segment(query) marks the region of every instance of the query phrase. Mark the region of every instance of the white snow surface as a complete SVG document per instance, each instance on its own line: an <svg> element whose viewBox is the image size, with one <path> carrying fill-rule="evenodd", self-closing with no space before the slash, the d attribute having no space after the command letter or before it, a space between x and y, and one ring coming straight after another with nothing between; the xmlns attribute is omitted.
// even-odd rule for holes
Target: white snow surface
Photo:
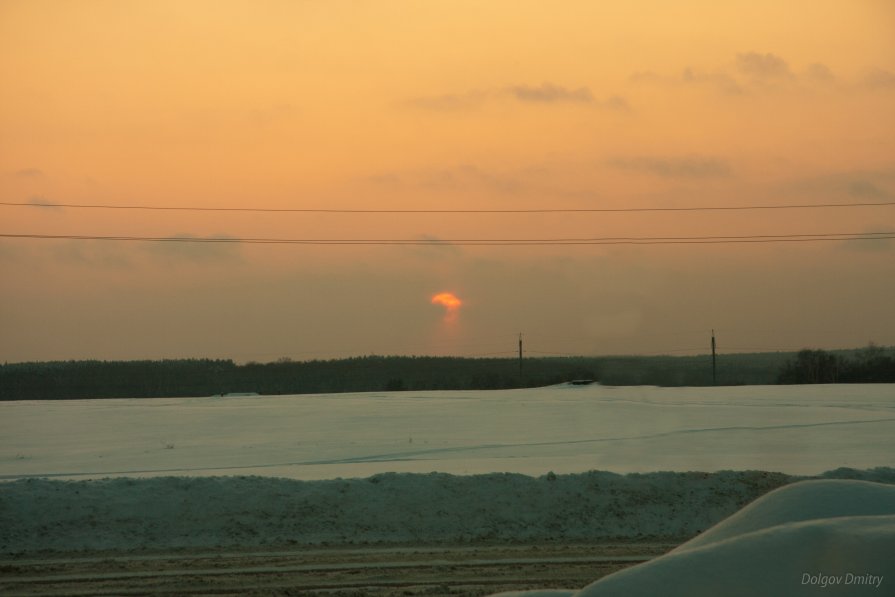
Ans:
<svg viewBox="0 0 895 597"><path fill-rule="evenodd" d="M0 497L0 552L8 554L80 550L119 550L343 544L592 541L622 539L688 540L733 514L760 495L804 477L835 469L823 476L895 483L895 384L686 388L566 386L514 391L408 392L321 395L0 402ZM893 554L891 490L854 481L816 485L805 493L774 492L774 502L761 502L664 557L594 584L579 595L762 594L735 588L762 578L755 566L766 566L775 583L789 583L793 573L832 575L850 565L852 574L878 574L876 552ZM670 578L694 579L691 592L669 593ZM798 595L810 588L786 585L787 590L764 594ZM708 590L714 581L726 583L722 592ZM772 557L789 549L795 559Z"/></svg>
<svg viewBox="0 0 895 597"><path fill-rule="evenodd" d="M864 469L891 465L895 447L895 384L855 385L759 386L688 388L567 386L505 391L443 391L274 396L0 402L0 481L31 477L88 478L107 477L257 475L305 480L362 477L388 472L473 474L507 472L534 475L602 470L615 472L765 470L808 476L841 467Z"/></svg>
<svg viewBox="0 0 895 597"><path fill-rule="evenodd" d="M818 480L792 484L769 493L701 535L663 556L605 577L579 591L565 590L500 593L501 597L696 597L751 597L757 595L797 597L823 595L843 596L895 594L895 486L852 480Z"/></svg>

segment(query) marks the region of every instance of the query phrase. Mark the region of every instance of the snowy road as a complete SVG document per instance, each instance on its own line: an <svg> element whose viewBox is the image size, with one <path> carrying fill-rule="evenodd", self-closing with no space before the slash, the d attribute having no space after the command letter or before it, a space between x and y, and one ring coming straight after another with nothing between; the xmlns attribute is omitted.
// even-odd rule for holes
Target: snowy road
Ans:
<svg viewBox="0 0 895 597"><path fill-rule="evenodd" d="M259 475L303 479L364 477L383 472L446 472L456 474L515 472L533 475L601 470L627 472L744 469L781 471L790 474L815 474L838 467L867 468L892 465L895 452L895 384L808 386L749 386L718 388L685 388L566 386L510 391L406 392L322 395L58 401L0 402L0 479L31 477L92 478L109 476L210 475Z"/></svg>
<svg viewBox="0 0 895 597"><path fill-rule="evenodd" d="M213 552L177 552L149 556L100 554L91 557L67 558L11 559L0 561L4 573L0 589L5 594L30 595L117 594L275 594L279 591L299 592L304 595L376 595L382 597L397 595L484 595L497 590L532 588L552 582L577 585L662 554L675 546L669 544L635 543L562 546L532 546L426 547L308 550L253 552L225 551Z"/></svg>

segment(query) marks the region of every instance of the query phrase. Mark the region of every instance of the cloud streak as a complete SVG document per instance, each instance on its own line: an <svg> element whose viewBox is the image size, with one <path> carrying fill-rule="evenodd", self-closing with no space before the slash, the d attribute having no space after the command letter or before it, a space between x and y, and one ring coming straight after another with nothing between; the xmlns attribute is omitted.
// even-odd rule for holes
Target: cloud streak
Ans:
<svg viewBox="0 0 895 597"><path fill-rule="evenodd" d="M172 236L169 241L151 242L146 248L146 252L150 255L171 262L191 263L202 264L232 262L242 260L241 243L235 242L235 237L224 234L218 234L205 237L185 233Z"/></svg>
<svg viewBox="0 0 895 597"><path fill-rule="evenodd" d="M863 79L864 86L875 90L895 90L895 74L886 70L877 68L868 73Z"/></svg>
<svg viewBox="0 0 895 597"><path fill-rule="evenodd" d="M851 181L848 185L848 193L853 196L863 199L877 199L881 200L890 199L891 195L872 182L862 179Z"/></svg>
<svg viewBox="0 0 895 597"><path fill-rule="evenodd" d="M37 168L24 168L15 171L11 174L16 178L31 179L41 179L45 177L45 173L41 170Z"/></svg>
<svg viewBox="0 0 895 597"><path fill-rule="evenodd" d="M30 196L27 202L29 205L37 207L54 211L61 211L64 209L60 206L55 204L48 199L42 196Z"/></svg>
<svg viewBox="0 0 895 597"><path fill-rule="evenodd" d="M743 86L732 77L722 72L716 73L701 73L687 67L682 73L681 80L685 85L697 85L714 87L717 90L729 95L742 95L746 92Z"/></svg>
<svg viewBox="0 0 895 597"><path fill-rule="evenodd" d="M710 72L703 72L690 67L685 67L679 75L663 75L650 71L640 71L633 74L629 77L629 81L634 84L645 85L660 85L684 87L703 87L713 89L725 95L734 96L741 96L747 93L745 87L735 78L722 71Z"/></svg>
<svg viewBox="0 0 895 597"><path fill-rule="evenodd" d="M895 247L895 242L889 238L873 238L872 237L859 241L843 242L839 245L840 249L846 251L868 253L879 253L892 251ZM879 230L865 230L868 235L878 234Z"/></svg>
<svg viewBox="0 0 895 597"><path fill-rule="evenodd" d="M98 241L88 242L73 240L54 242L49 249L50 255L60 263L91 268L101 267L121 270L134 267L130 257L131 253L123 250L113 244Z"/></svg>
<svg viewBox="0 0 895 597"><path fill-rule="evenodd" d="M728 96L743 96L775 86L801 84L816 86L829 86L840 82L839 78L825 63L815 62L810 64L797 74L785 59L773 53L764 53L749 51L735 55L732 72L729 66L707 71L688 66L681 71L679 75L666 75L647 70L633 73L629 78L629 83L644 85L688 86L710 88ZM868 74L863 80L862 85L876 89L895 88L895 75L883 70L877 69Z"/></svg>
<svg viewBox="0 0 895 597"><path fill-rule="evenodd" d="M532 174L538 172L533 169L516 170L507 172L497 172L468 163L454 166L399 173L387 172L367 177L364 180L373 184L390 188L422 188L427 190L443 192L464 192L476 190L484 190L506 194L514 194L523 192L530 188L532 181Z"/></svg>
<svg viewBox="0 0 895 597"><path fill-rule="evenodd" d="M423 187L440 190L459 191L474 188L484 188L503 193L514 193L520 191L523 183L515 177L495 174L470 164L464 164L454 168L436 170L426 174L419 182Z"/></svg>
<svg viewBox="0 0 895 597"><path fill-rule="evenodd" d="M565 102L578 103L594 103L595 99L589 88L583 87L572 89L546 82L538 86L518 85L508 87L504 90L518 100L524 102L549 103Z"/></svg>
<svg viewBox="0 0 895 597"><path fill-rule="evenodd" d="M742 73L755 79L769 80L778 79L794 79L795 77L786 61L776 54L770 53L746 52L737 54L736 59L736 65L738 70Z"/></svg>
<svg viewBox="0 0 895 597"><path fill-rule="evenodd" d="M423 110L442 112L458 112L469 111L478 108L484 103L487 98L487 93L480 91L473 91L463 94L447 94L432 96L425 96L409 100L406 104L411 107Z"/></svg>
<svg viewBox="0 0 895 597"><path fill-rule="evenodd" d="M421 259L432 260L442 260L451 257L455 257L462 254L462 249L458 246L437 236L429 234L423 234L416 237L425 244L415 245L409 247L410 252Z"/></svg>
<svg viewBox="0 0 895 597"><path fill-rule="evenodd" d="M589 87L572 88L548 82L544 82L539 85L518 84L490 90L475 90L458 94L446 94L413 98L405 102L406 106L418 109L440 112L461 112L475 110L489 102L507 99L523 104L532 105L573 105L590 106L610 110L629 110L629 104L623 96L611 95L603 99L598 99Z"/></svg>
<svg viewBox="0 0 895 597"><path fill-rule="evenodd" d="M812 63L807 69L803 76L812 82L828 84L835 82L836 77L829 67L821 63Z"/></svg>
<svg viewBox="0 0 895 597"><path fill-rule="evenodd" d="M703 156L671 157L649 156L635 156L631 157L618 157L607 160L608 165L623 170L668 178L682 178L699 179L722 178L732 176L731 168L727 162L719 158Z"/></svg>

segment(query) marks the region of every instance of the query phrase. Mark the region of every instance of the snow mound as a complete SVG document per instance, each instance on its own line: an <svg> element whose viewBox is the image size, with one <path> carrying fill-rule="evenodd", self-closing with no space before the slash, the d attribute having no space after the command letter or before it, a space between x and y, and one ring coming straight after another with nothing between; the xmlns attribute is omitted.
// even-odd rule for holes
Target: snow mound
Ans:
<svg viewBox="0 0 895 597"><path fill-rule="evenodd" d="M816 595L822 590L824 595L880 594L875 592L885 580L892 584L895 571L895 515L886 516L833 518L778 525L709 545L667 555L640 566L611 575L574 594L578 597L644 596L661 595L668 597L783 595L794 597Z"/></svg>
<svg viewBox="0 0 895 597"><path fill-rule="evenodd" d="M644 597L658 595L666 597L696 597L774 595L797 597L822 594L837 596L893 594L892 587L895 582L895 491L892 486L858 481L819 480L802 482L773 491L698 537L662 557L605 577L577 592L556 594L572 597ZM503 597L533 597L540 593L516 592Z"/></svg>
<svg viewBox="0 0 895 597"><path fill-rule="evenodd" d="M859 517L895 514L895 487L862 481L828 480L824 481L803 481L779 488L754 502L692 540L674 550L681 551L693 549L749 533L789 523L839 517Z"/></svg>

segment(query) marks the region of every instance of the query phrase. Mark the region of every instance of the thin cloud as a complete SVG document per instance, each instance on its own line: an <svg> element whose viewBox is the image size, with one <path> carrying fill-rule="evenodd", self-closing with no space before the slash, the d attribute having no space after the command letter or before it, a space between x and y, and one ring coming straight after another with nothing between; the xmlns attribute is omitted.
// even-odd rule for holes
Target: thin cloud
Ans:
<svg viewBox="0 0 895 597"><path fill-rule="evenodd" d="M885 191L875 184L866 180L853 180L848 185L848 191L850 195L864 199L887 199L891 198L891 194Z"/></svg>
<svg viewBox="0 0 895 597"><path fill-rule="evenodd" d="M507 169L492 169L469 163L400 172L388 171L367 176L361 179L365 183L375 185L382 188L411 190L420 189L442 193L456 194L485 192L510 196L542 195L581 197L578 192L569 192L564 183L556 186L557 180L562 180L562 176L551 167L543 165L531 165ZM592 193L588 190L585 197L592 198Z"/></svg>
<svg viewBox="0 0 895 597"><path fill-rule="evenodd" d="M101 241L90 241L68 240L54 242L49 249L51 255L59 262L70 265L122 269L133 267L129 252L121 250L117 243L109 243Z"/></svg>
<svg viewBox="0 0 895 597"><path fill-rule="evenodd" d="M224 234L211 235L206 237L189 234L178 234L171 237L169 241L151 242L146 249L147 253L156 257L173 262L211 263L240 261L242 259L241 244L234 237Z"/></svg>
<svg viewBox="0 0 895 597"><path fill-rule="evenodd" d="M874 253L888 252L895 249L895 241L890 238L871 238L861 239L863 240L845 241L839 244L840 249L853 252ZM864 231L870 236L880 231L869 230Z"/></svg>
<svg viewBox="0 0 895 597"><path fill-rule="evenodd" d="M652 71L640 71L633 74L629 77L629 82L633 84L705 87L713 89L726 95L738 96L747 93L742 85L733 77L723 72L702 72L687 66L678 76L669 76L661 75Z"/></svg>
<svg viewBox="0 0 895 597"><path fill-rule="evenodd" d="M33 268L41 268L49 262L66 267L86 267L94 270L99 268L115 270L131 269L135 266L131 259L132 253L117 243L98 241L89 241L60 239L32 244L26 244L13 241L0 240L0 260Z"/></svg>
<svg viewBox="0 0 895 597"><path fill-rule="evenodd" d="M827 65L817 62L808 65L805 70L796 75L785 59L773 53L743 52L735 56L733 73L722 68L706 71L687 66L677 75L664 75L648 70L635 72L629 78L630 84L643 84L681 86L699 86L710 88L729 96L742 96L776 83L789 83L802 82L817 85L830 85L836 83L838 78ZM871 85L884 86L888 84L887 73L895 81L895 77L885 71L875 71Z"/></svg>
<svg viewBox="0 0 895 597"><path fill-rule="evenodd" d="M546 82L539 86L517 85L505 88L506 92L510 94L516 99L523 102L550 103L564 102L581 103L594 103L595 99L589 88L583 87L572 89Z"/></svg>
<svg viewBox="0 0 895 597"><path fill-rule="evenodd" d="M425 234L415 237L424 244L410 246L408 250L417 257L428 260L442 260L462 254L462 249L458 246L442 239L437 236L428 234Z"/></svg>
<svg viewBox="0 0 895 597"><path fill-rule="evenodd" d="M888 169L844 171L828 173L823 175L794 179L773 187L773 193L793 197L808 203L818 200L836 202L876 202L889 200L895 197L895 168Z"/></svg>
<svg viewBox="0 0 895 597"><path fill-rule="evenodd" d="M750 76L757 79L792 79L794 76L789 66L785 60L778 56L772 53L767 53L747 52L737 54L736 63L738 70L746 75Z"/></svg>
<svg viewBox="0 0 895 597"><path fill-rule="evenodd" d="M460 112L472 110L481 106L483 102L487 99L488 94L481 91L472 91L465 94L445 94L433 96L425 96L412 99L405 103L409 106L418 109L442 112Z"/></svg>
<svg viewBox="0 0 895 597"><path fill-rule="evenodd" d="M636 156L638 157L622 157L612 158L606 162L611 166L623 170L669 178L686 178L701 179L730 177L731 169L727 162L719 158L694 156L676 157Z"/></svg>
<svg viewBox="0 0 895 597"><path fill-rule="evenodd" d="M629 82L634 83L662 83L667 82L667 78L653 71L637 71L629 76Z"/></svg>
<svg viewBox="0 0 895 597"><path fill-rule="evenodd" d="M804 77L809 80L818 83L828 84L836 81L836 77L827 65L820 63L812 63L806 70Z"/></svg>
<svg viewBox="0 0 895 597"><path fill-rule="evenodd" d="M875 90L890 90L895 89L895 74L889 71L881 69L874 69L865 76L863 80L864 86Z"/></svg>
<svg viewBox="0 0 895 597"><path fill-rule="evenodd" d="M18 178L33 179L39 179L45 177L45 172L37 168L24 168L14 171L12 174L13 176Z"/></svg>
<svg viewBox="0 0 895 597"><path fill-rule="evenodd" d="M603 100L596 98L588 87L583 87L572 89L546 82L538 86L518 85L505 87L503 92L519 102L539 104L558 104L563 103L588 105L611 110L626 111L631 108L626 98L618 95L613 95Z"/></svg>
<svg viewBox="0 0 895 597"><path fill-rule="evenodd" d="M682 73L681 78L681 82L688 85L703 85L713 87L719 91L729 95L741 95L745 93L744 89L736 79L722 72L710 73L701 73L688 67Z"/></svg>
<svg viewBox="0 0 895 597"><path fill-rule="evenodd" d="M373 174L359 179L363 182L369 182L377 185L392 186L397 186L402 185L404 181L400 175L394 172L382 172L384 173Z"/></svg>
<svg viewBox="0 0 895 597"><path fill-rule="evenodd" d="M53 203L48 199L42 196L30 196L27 202L30 205L41 208L56 211L61 211L64 209L62 207Z"/></svg>
<svg viewBox="0 0 895 597"><path fill-rule="evenodd" d="M116 269L133 269L149 262L162 262L168 265L183 264L205 265L238 263L243 259L241 243L212 241L236 241L234 237L226 235L213 235L205 237L188 234L178 234L165 241L138 243L95 240L56 240L40 246L29 255L36 259L44 255L63 265ZM0 250L0 258L20 258L26 255L12 250ZM9 243L0 243L0 248L9 247ZM186 242L193 240L212 242Z"/></svg>
<svg viewBox="0 0 895 597"><path fill-rule="evenodd" d="M597 104L601 107L611 110L626 111L630 110L630 105L626 98L618 95L614 95L603 101L598 101Z"/></svg>
<svg viewBox="0 0 895 597"><path fill-rule="evenodd" d="M623 111L629 109L628 101L622 96L612 95L604 99L598 99L588 87L571 88L548 82L537 85L529 85L525 84L511 85L495 90L474 90L460 94L447 94L417 97L404 102L405 106L417 109L440 112L463 112L477 109L490 102L506 98L525 104L557 105L562 104L570 104L587 105L606 109Z"/></svg>
<svg viewBox="0 0 895 597"><path fill-rule="evenodd" d="M522 186L520 181L515 177L492 173L470 164L465 164L452 168L436 170L424 174L420 180L420 185L429 188L438 190L461 191L473 188L485 188L503 193L514 193L520 190Z"/></svg>

